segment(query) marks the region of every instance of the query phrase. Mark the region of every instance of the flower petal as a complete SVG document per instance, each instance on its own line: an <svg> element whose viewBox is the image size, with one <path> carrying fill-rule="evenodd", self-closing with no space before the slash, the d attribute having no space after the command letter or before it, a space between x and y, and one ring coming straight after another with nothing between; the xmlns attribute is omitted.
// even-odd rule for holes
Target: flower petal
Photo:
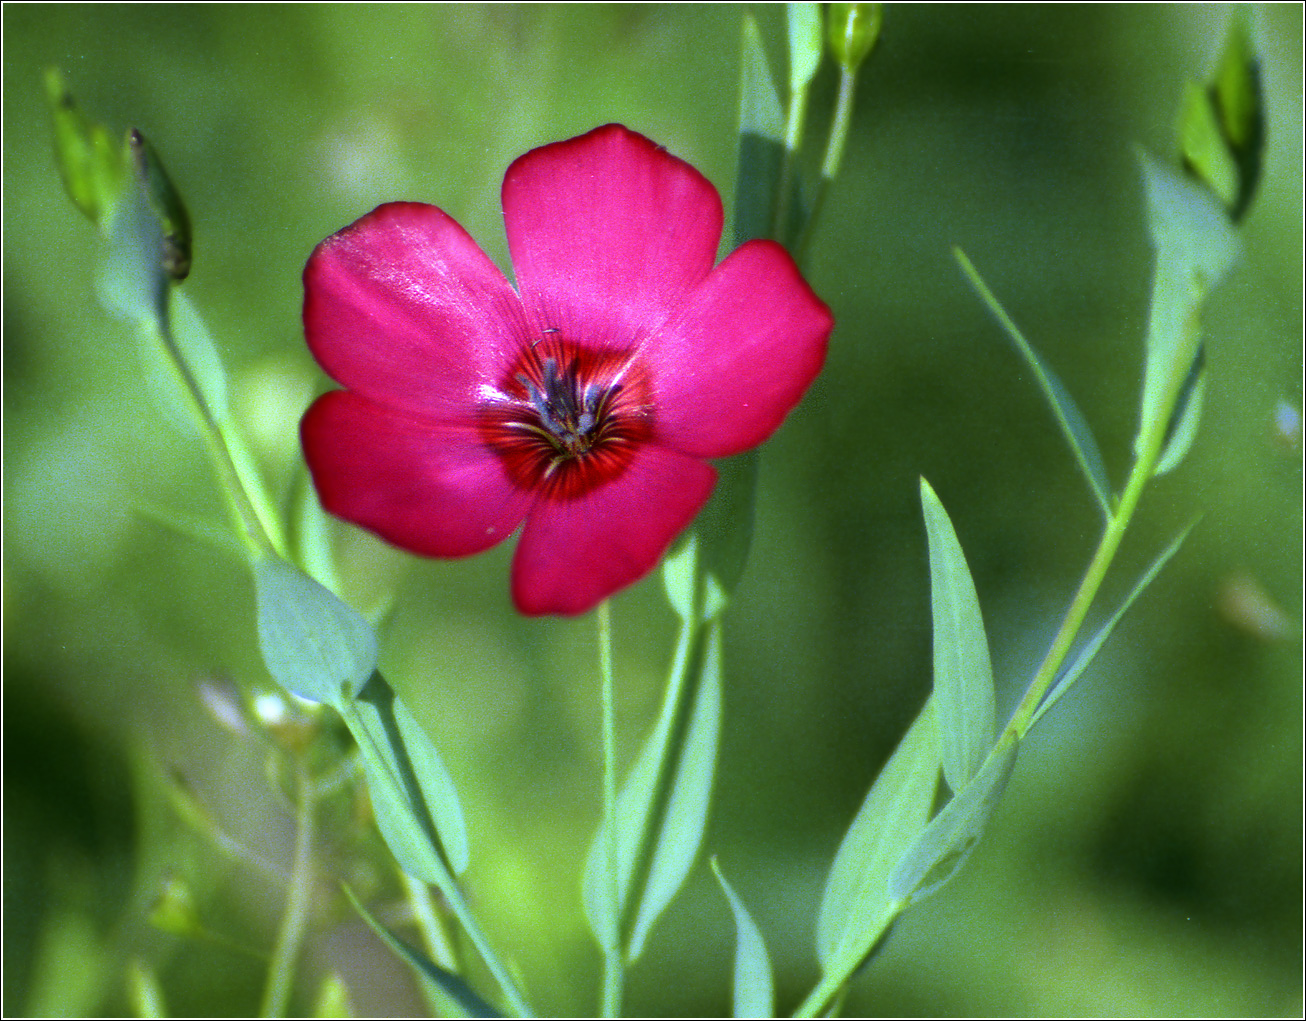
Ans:
<svg viewBox="0 0 1306 1021"><path fill-rule="evenodd" d="M723 223L721 200L714 187L698 171L639 134L612 123L579 137L538 148L517 159L506 173L502 194L506 231L519 290L537 330L554 329L587 346L630 345L658 326L712 269Z"/></svg>
<svg viewBox="0 0 1306 1021"><path fill-rule="evenodd" d="M656 433L658 442L696 457L730 456L756 446L769 437L799 400L821 369L834 320L827 306L813 292L786 251L773 241L751 241L736 250L693 292L681 313L645 342L639 356L653 376L657 408Z"/></svg>
<svg viewBox="0 0 1306 1021"><path fill-rule="evenodd" d="M717 471L706 463L654 446L643 446L620 478L574 501L541 500L530 514L517 547L512 570L512 595L519 612L530 614L579 614L651 571L677 534L688 525L711 494Z"/></svg>
<svg viewBox="0 0 1306 1021"><path fill-rule="evenodd" d="M333 391L322 396L307 410L300 429L307 462L322 505L331 513L366 528L393 544L426 556L455 557L484 551L507 538L524 518L533 496L516 488L507 477L499 459L483 445L474 425L451 425L385 407L348 391Z"/></svg>
<svg viewBox="0 0 1306 1021"><path fill-rule="evenodd" d="M421 203L389 203L321 242L305 267L304 327L310 351L332 377L356 392L386 404L428 414L465 417L478 384L496 383L526 342L522 305L504 276L462 228L439 208Z"/></svg>

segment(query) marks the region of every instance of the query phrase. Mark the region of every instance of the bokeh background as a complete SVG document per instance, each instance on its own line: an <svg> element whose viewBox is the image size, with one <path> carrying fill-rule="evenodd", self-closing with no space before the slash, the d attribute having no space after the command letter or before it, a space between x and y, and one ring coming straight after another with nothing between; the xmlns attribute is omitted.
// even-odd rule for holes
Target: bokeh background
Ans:
<svg viewBox="0 0 1306 1021"><path fill-rule="evenodd" d="M528 148L620 120L696 164L731 200L741 17L738 6L4 6L4 988L6 1013L124 1012L123 968L133 955L153 963L177 1013L240 1014L255 1009L261 962L222 945L177 941L143 920L164 876L187 877L213 930L266 949L282 896L277 884L213 851L167 808L163 776L180 774L233 834L275 863L289 860L290 821L268 792L261 748L218 727L195 694L205 677L267 686L254 638L252 586L236 561L145 521L131 509L140 500L222 520L204 458L150 405L133 336L102 313L93 295L95 236L58 187L40 71L59 64L85 111L119 131L137 125L160 151L195 220L195 268L185 287L206 318L231 372L238 415L279 490L300 485L295 423L323 381L301 342L299 274L312 245L384 200L417 199L442 205L506 267L497 188L508 162ZM1170 158L1183 81L1210 77L1229 12L1222 5L889 7L880 47L862 73L843 175L831 192L808 274L839 320L825 373L763 453L753 557L727 620L727 723L707 843L761 924L777 968L780 1009L791 1009L816 978L811 929L825 873L845 825L929 688L928 567L916 480L926 475L947 505L977 579L1005 710L1014 705L1087 563L1099 516L1029 375L954 267L948 249L961 245L1088 414L1118 486L1129 469L1150 269L1134 143ZM1210 379L1201 433L1186 464L1151 488L1108 581L1099 621L1161 547L1199 513L1202 521L1078 686L1032 735L984 843L950 887L904 917L845 1005L848 1014L1301 1014L1302 941L1301 439L1282 419L1301 407L1302 21L1296 4L1249 11L1264 64L1268 137L1264 183L1244 229L1246 257L1207 307ZM362 607L396 599L382 642L386 675L416 706L447 759L467 806L474 850L468 885L497 946L519 966L541 1012L590 1013L598 961L579 914L578 871L601 801L598 687L592 620L521 620L508 602L509 546L468 562L420 562L342 525L337 540L349 597ZM701 864L630 977L630 1013L705 1014L727 1012L732 929L725 903ZM618 597L614 610L623 758L653 717L674 623L654 579ZM363 1015L420 1010L409 976L347 913L321 913L307 952L300 1010L323 973L339 969ZM809 132L823 143L835 78L827 65L816 83ZM782 75L783 8L753 8Z"/></svg>

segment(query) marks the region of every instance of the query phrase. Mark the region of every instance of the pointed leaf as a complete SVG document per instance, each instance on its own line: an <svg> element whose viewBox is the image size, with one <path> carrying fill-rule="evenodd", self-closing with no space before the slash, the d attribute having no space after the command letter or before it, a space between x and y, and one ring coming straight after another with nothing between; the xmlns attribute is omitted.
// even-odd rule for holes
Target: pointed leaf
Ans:
<svg viewBox="0 0 1306 1021"><path fill-rule="evenodd" d="M901 908L901 900L889 892L889 876L902 855L926 826L938 783L940 766L935 721L936 698L929 699L875 781L841 843L828 876L817 919L816 948L823 974L839 983L850 977L886 930Z"/></svg>
<svg viewBox="0 0 1306 1021"><path fill-rule="evenodd" d="M987 822L1005 789L1015 762L1018 743L1014 735L1006 735L994 749L974 777L934 818L912 843L894 869L889 881L890 895L896 899L909 899L908 903L916 903L935 892L955 875L980 839Z"/></svg>
<svg viewBox="0 0 1306 1021"><path fill-rule="evenodd" d="M398 956L408 964L423 980L432 984L454 1000L459 1007L465 1012L464 1016L478 1018L495 1018L504 1016L479 997L463 979L436 964L419 951L397 936L377 919L358 899L349 887L345 886L344 891L355 909L379 938Z"/></svg>
<svg viewBox="0 0 1306 1021"><path fill-rule="evenodd" d="M1231 146L1239 169L1239 194L1230 212L1235 222L1241 219L1249 207L1262 171L1265 130L1260 63L1252 47L1244 13L1235 10L1229 25L1225 48L1214 84L1211 89L1223 133Z"/></svg>
<svg viewBox="0 0 1306 1021"><path fill-rule="evenodd" d="M683 885L700 847L706 824L721 729L721 631L719 622L707 626L706 648L688 727L675 768L670 797L661 829L658 833L643 899L638 908L628 950L629 959L633 961L641 954L652 927Z"/></svg>
<svg viewBox="0 0 1306 1021"><path fill-rule="evenodd" d="M772 970L770 960L761 933L742 901L724 877L714 856L711 862L712 869L731 907L736 927L736 950L733 983L733 1016L737 1018L771 1017L775 1015Z"/></svg>
<svg viewBox="0 0 1306 1021"><path fill-rule="evenodd" d="M1212 97L1205 89L1193 82L1187 82L1178 127L1180 149L1186 169L1215 194L1226 207L1232 207L1237 199L1239 188L1239 174L1235 159L1221 129Z"/></svg>
<svg viewBox="0 0 1306 1021"><path fill-rule="evenodd" d="M1065 668L1026 728L1026 734L1051 707L1079 678L1091 663L1115 627L1135 601L1180 548L1193 526L1191 524L1167 547L1142 576L1107 622L1080 650L1073 661Z"/></svg>
<svg viewBox="0 0 1306 1021"><path fill-rule="evenodd" d="M330 591L287 562L267 556L254 564L260 647L269 672L286 690L309 700L338 705L342 696L352 698L371 677L377 666L377 641L369 622Z"/></svg>
<svg viewBox="0 0 1306 1021"><path fill-rule="evenodd" d="M992 744L995 726L994 691L992 669L978 600L967 564L946 511L927 481L921 478L921 496L928 536L932 601L934 682L940 754L945 777L952 791L960 791L974 775Z"/></svg>
<svg viewBox="0 0 1306 1021"><path fill-rule="evenodd" d="M682 886L700 846L705 825L719 739L721 707L720 629L716 623L702 627L684 627L658 722L644 744L617 799L619 898L622 917L634 917L626 953L632 961L641 954L651 927ZM617 926L610 915L608 856L606 829L600 826L589 848L583 879L583 900L587 920L601 946L607 946ZM654 818L654 810L665 794L665 807L661 820ZM666 776L667 792L659 789L659 776ZM671 762L672 749L679 749L679 758ZM637 882L643 892L631 892ZM694 684L682 692L688 679Z"/></svg>
<svg viewBox="0 0 1306 1021"><path fill-rule="evenodd" d="M749 240L768 236L784 154L784 116L757 25L750 15L744 18L741 66L740 145L734 216L734 242L737 246Z"/></svg>
<svg viewBox="0 0 1306 1021"><path fill-rule="evenodd" d="M171 327L178 351L195 380L215 420L222 422L229 418L228 388L226 372L209 330L193 303L183 290L173 288L171 292Z"/></svg>
<svg viewBox="0 0 1306 1021"><path fill-rule="evenodd" d="M64 188L77 208L98 225L109 215L122 191L126 175L126 166L120 149L103 126L90 121L78 108L58 69L51 67L45 73L46 90L53 121L56 162Z"/></svg>
<svg viewBox="0 0 1306 1021"><path fill-rule="evenodd" d="M430 738L404 703L396 697L393 705L395 720L428 811L431 817L449 865L455 875L461 875L469 864L470 852L463 809L452 779Z"/></svg>
<svg viewBox="0 0 1306 1021"><path fill-rule="evenodd" d="M968 281L1013 342L1033 373L1104 515L1109 518L1113 512L1111 490L1100 449L1090 426L1075 402L1058 377L1027 340L986 285L969 259L959 248L954 248L953 253Z"/></svg>
<svg viewBox="0 0 1306 1021"><path fill-rule="evenodd" d="M338 708L357 743L363 760L377 825L401 868L410 876L444 890L451 885L452 856L445 850L434 811L427 801L425 787L432 787L445 821L453 817L450 845L459 853L461 864L466 864L466 835L462 823L462 814L450 781L447 788L453 805L439 803L442 780L418 777L418 768L440 763L432 744L379 672L373 674L356 698L343 701ZM447 777L441 764L437 771Z"/></svg>

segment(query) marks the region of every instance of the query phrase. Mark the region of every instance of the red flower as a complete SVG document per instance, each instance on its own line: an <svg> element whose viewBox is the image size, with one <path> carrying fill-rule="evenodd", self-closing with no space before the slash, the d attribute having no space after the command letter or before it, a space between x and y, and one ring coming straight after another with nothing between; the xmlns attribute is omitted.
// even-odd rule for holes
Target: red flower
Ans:
<svg viewBox="0 0 1306 1021"><path fill-rule="evenodd" d="M714 269L723 209L714 187L692 167L620 125L607 125L577 138L537 148L516 160L506 173L501 196L517 291L462 228L437 207L416 203L385 204L317 246L306 267L304 321L309 348L326 371L346 388L319 397L301 423L306 460L325 509L418 554L451 558L480 552L504 540L524 522L512 569L513 600L523 614L580 613L647 573L708 499L717 474L702 458L728 457L762 443L776 429L820 370L833 320L781 246L769 241L749 241Z"/></svg>

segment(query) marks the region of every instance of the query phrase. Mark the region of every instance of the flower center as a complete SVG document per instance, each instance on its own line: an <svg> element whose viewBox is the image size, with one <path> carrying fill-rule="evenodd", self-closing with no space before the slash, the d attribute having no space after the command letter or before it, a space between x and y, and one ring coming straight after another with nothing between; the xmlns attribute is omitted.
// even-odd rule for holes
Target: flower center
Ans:
<svg viewBox="0 0 1306 1021"><path fill-rule="evenodd" d="M588 351L551 334L524 351L479 415L482 434L517 484L562 499L578 498L622 474L652 430L651 392L647 378L629 351Z"/></svg>

